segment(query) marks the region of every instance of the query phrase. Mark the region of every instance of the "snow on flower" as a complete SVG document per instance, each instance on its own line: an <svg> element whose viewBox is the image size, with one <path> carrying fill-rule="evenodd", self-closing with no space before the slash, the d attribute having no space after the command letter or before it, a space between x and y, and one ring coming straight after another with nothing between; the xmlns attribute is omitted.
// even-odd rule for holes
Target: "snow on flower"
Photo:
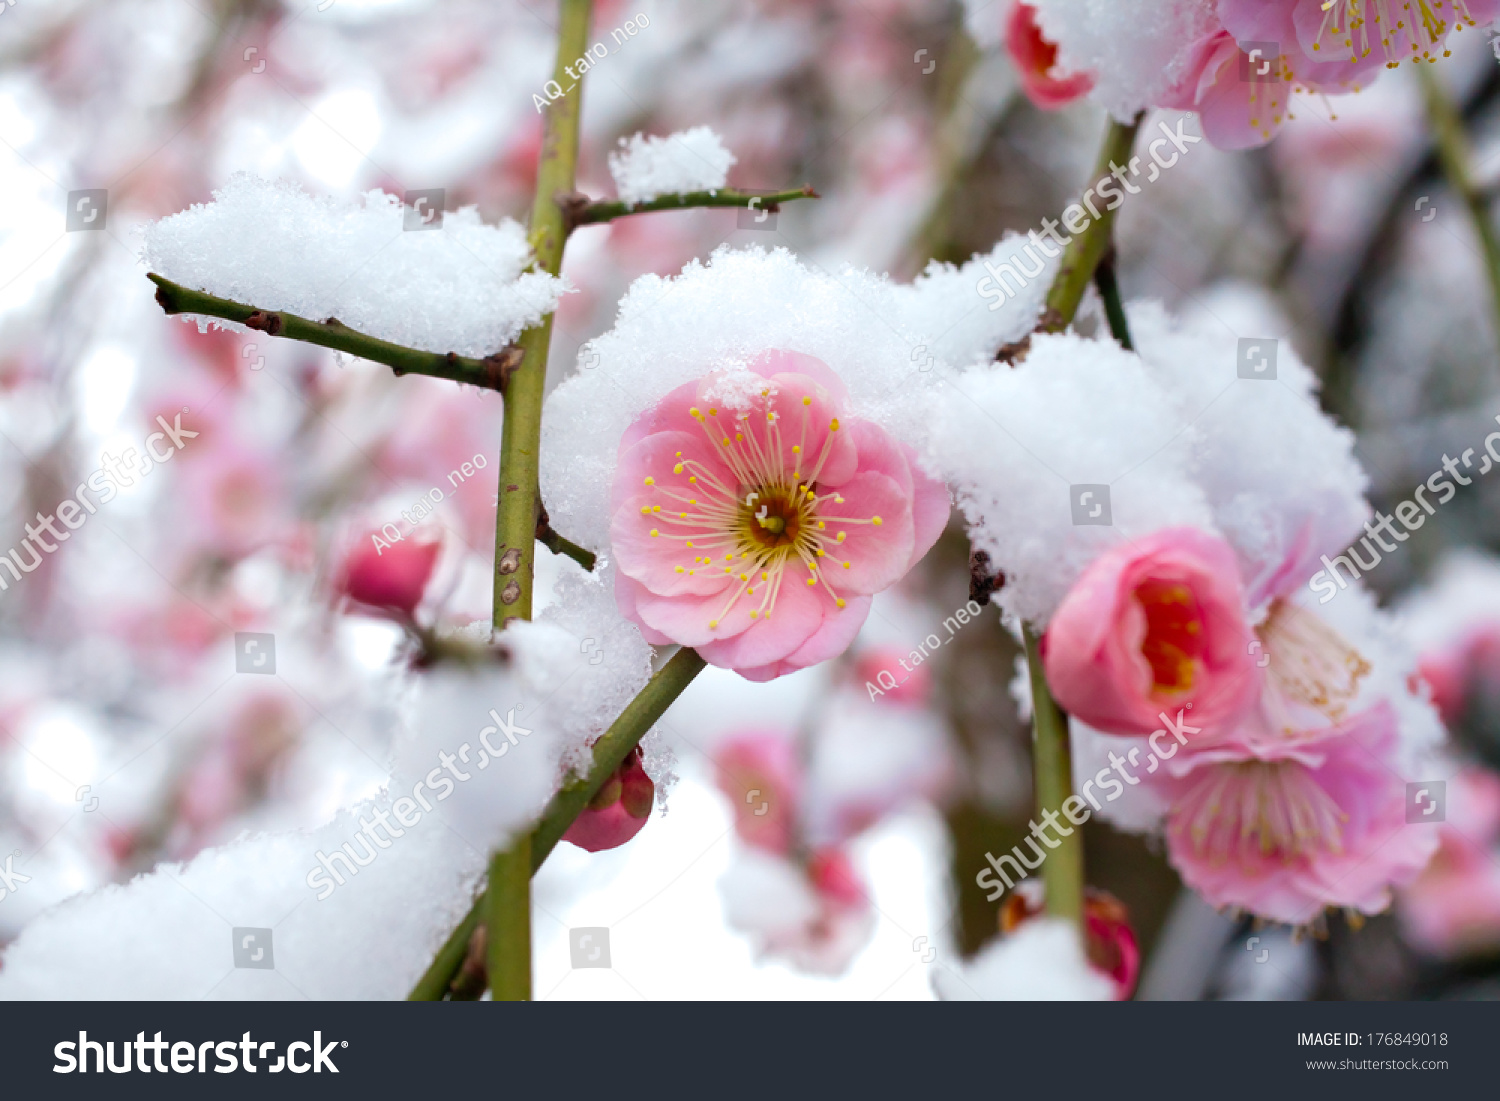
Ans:
<svg viewBox="0 0 1500 1101"><path fill-rule="evenodd" d="M1057 46L1043 36L1036 22L1036 9L1027 3L1016 2L1006 20L1005 42L1027 97L1038 107L1050 110L1059 108L1086 94L1093 87L1093 78L1087 73L1063 72L1057 62Z"/></svg>
<svg viewBox="0 0 1500 1101"><path fill-rule="evenodd" d="M948 520L947 490L922 471L911 448L897 444L877 425L847 415L847 392L837 375L812 357L773 350L752 361L745 372L717 372L678 388L638 419L621 439L611 533L619 568L617 592L623 613L640 623L649 642L691 645L707 660L759 681L826 660L847 648L867 616L871 596L899 580L929 549Z"/></svg>
<svg viewBox="0 0 1500 1101"><path fill-rule="evenodd" d="M1135 357L1108 343L1064 335L1033 337L1029 353L1011 368L977 367L955 376L950 387L932 397L928 450L955 491L976 549L985 551L1007 581L996 597L1005 613L1043 624L1087 567L1112 547L1182 524L1213 531L1209 509L1190 473L1189 455L1165 445L1194 436L1195 430ZM1074 507L1084 491L1094 495L1083 504L1096 503L1107 491L1112 515L1110 526L1079 525L1074 522Z"/></svg>
<svg viewBox="0 0 1500 1101"><path fill-rule="evenodd" d="M403 232L404 211L400 197L374 190L356 204L310 195L291 183L238 174L214 193L214 201L162 219L146 229L144 258L151 270L185 286L267 310L281 310L320 321L331 316L368 335L429 351L481 357L495 353L556 306L565 285L545 273L526 270L532 259L523 226L509 219L493 227L482 224L475 206L444 213L440 231ZM215 326L239 329L231 323L213 319Z"/></svg>
<svg viewBox="0 0 1500 1101"><path fill-rule="evenodd" d="M595 551L608 550L620 442L630 427L674 390L721 371L741 375L751 362L773 350L817 359L838 379L844 416L880 427L896 443L919 450L932 433L926 396L943 388L942 373L991 358L998 347L1025 334L1039 315L1045 284L994 311L973 308L980 259L960 267L934 263L913 286L898 287L885 278L852 268L833 275L802 265L788 250L718 249L707 263L692 261L677 277L641 276L622 299L615 327L579 350L584 368L550 394L544 411L541 480L543 498L555 529ZM998 257L1026 244L1026 238L1010 235L991 254Z"/></svg>
<svg viewBox="0 0 1500 1101"><path fill-rule="evenodd" d="M804 864L754 847L741 851L719 882L727 925L749 935L759 956L785 959L802 971L829 976L841 974L869 940L876 918L865 891L842 849L817 851Z"/></svg>
<svg viewBox="0 0 1500 1101"><path fill-rule="evenodd" d="M619 149L610 154L609 169L621 199L631 204L651 200L663 194L721 189L725 186L728 171L736 162L734 155L725 148L719 135L706 125L662 137L637 134L629 139L620 138Z"/></svg>

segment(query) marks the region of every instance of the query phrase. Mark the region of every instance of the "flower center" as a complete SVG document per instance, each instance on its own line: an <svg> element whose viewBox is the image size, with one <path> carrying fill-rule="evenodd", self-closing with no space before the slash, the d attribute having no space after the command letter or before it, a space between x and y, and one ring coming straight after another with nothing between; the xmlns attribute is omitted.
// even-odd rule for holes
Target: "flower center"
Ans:
<svg viewBox="0 0 1500 1101"><path fill-rule="evenodd" d="M677 453L670 477L646 477L645 484L666 499L663 505L644 506L641 511L665 526L651 529L650 536L680 541L691 554L675 565L675 572L694 575L703 570L721 575L730 583L727 603L708 623L712 629L744 598L756 598L749 617L769 619L782 585L800 583L823 590L839 610L847 606L829 577L831 570L851 568L851 563L836 556L852 528L883 525L881 516L859 517L843 515L844 496L819 486L818 478L832 450L840 422L833 418L816 457L807 453L812 397L802 396L797 437L783 436L781 418L769 389L761 392L762 407L737 413L693 407L687 411L698 422L721 462L710 465Z"/></svg>
<svg viewBox="0 0 1500 1101"><path fill-rule="evenodd" d="M1285 862L1319 851L1335 854L1342 852L1342 828L1348 817L1303 765L1293 762L1250 761L1212 766L1199 782L1188 790L1173 815L1186 826L1191 844L1198 853L1218 861L1235 860L1243 865L1267 858Z"/></svg>
<svg viewBox="0 0 1500 1101"><path fill-rule="evenodd" d="M1370 664L1316 614L1284 600L1273 601L1268 617L1257 629L1267 660L1267 671L1272 681L1286 699L1320 711L1333 722L1342 720L1348 704L1358 695L1360 680L1372 670Z"/></svg>
<svg viewBox="0 0 1500 1101"><path fill-rule="evenodd" d="M1322 54L1325 41L1331 46L1330 53L1337 53L1340 47L1348 51L1350 62L1356 62L1368 56L1377 41L1385 56L1388 68L1397 68L1402 60L1434 60L1431 51L1447 32L1450 23L1436 14L1444 8L1442 0L1326 0L1322 3L1323 21L1312 50ZM1476 25L1463 0L1452 0L1456 29ZM1443 56L1449 56L1450 51L1444 49Z"/></svg>
<svg viewBox="0 0 1500 1101"><path fill-rule="evenodd" d="M1154 688L1160 692L1181 693L1190 691L1195 681L1197 663L1205 648L1201 609L1190 588L1179 581L1148 579L1136 587L1134 595L1145 616L1146 629L1140 650L1151 668Z"/></svg>

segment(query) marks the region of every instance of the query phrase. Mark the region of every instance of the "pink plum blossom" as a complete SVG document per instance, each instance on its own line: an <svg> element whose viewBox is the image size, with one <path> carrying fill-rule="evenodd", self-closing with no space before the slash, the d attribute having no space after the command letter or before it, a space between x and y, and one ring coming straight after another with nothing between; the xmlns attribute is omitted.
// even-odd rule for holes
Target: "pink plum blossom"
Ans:
<svg viewBox="0 0 1500 1101"><path fill-rule="evenodd" d="M360 538L344 562L340 588L353 600L364 605L395 610L408 619L412 616L430 579L441 548L440 543L403 540L387 547L377 547L367 538Z"/></svg>
<svg viewBox="0 0 1500 1101"><path fill-rule="evenodd" d="M749 731L729 736L714 753L717 785L731 801L738 836L749 845L784 855L792 850L797 831L797 811L802 785L801 767L792 738L775 732Z"/></svg>
<svg viewBox="0 0 1500 1101"><path fill-rule="evenodd" d="M947 489L918 468L913 451L870 422L846 415L847 393L839 377L817 358L773 350L740 373L716 372L673 390L632 424L621 441L612 504L611 540L619 565L616 593L622 613L639 624L648 642L692 646L709 662L761 682L826 660L847 649L868 614L872 596L898 581L931 547L948 519Z"/></svg>
<svg viewBox="0 0 1500 1101"><path fill-rule="evenodd" d="M1144 735L1161 728L1160 714L1190 707L1193 725L1211 729L1237 717L1258 691L1261 679L1250 644L1253 637L1243 609L1239 572L1232 549L1222 540L1193 528L1172 528L1113 549L1096 560L1068 593L1052 618L1042 643L1047 679L1063 708L1103 732Z"/></svg>
<svg viewBox="0 0 1500 1101"><path fill-rule="evenodd" d="M1006 20L1005 44L1027 97L1035 106L1044 110L1056 110L1087 94L1094 85L1090 74L1061 71L1057 59L1057 46L1044 37L1037 23L1035 8L1030 4L1018 2L1013 5Z"/></svg>
<svg viewBox="0 0 1500 1101"><path fill-rule="evenodd" d="M1373 914L1390 904L1392 887L1410 881L1426 864L1438 844L1435 831L1405 821L1405 778L1398 766L1398 715L1389 702L1384 701L1298 740L1282 739L1263 708L1251 714L1237 741L1179 754L1170 769L1158 774L1171 797L1167 836L1170 858L1185 882L1214 906L1241 908L1271 919L1297 925L1312 923L1326 907L1345 907Z"/></svg>
<svg viewBox="0 0 1500 1101"><path fill-rule="evenodd" d="M563 835L562 839L590 852L614 848L624 844L640 832L649 817L655 793L654 784L642 768L640 751L637 746L605 783L589 804Z"/></svg>

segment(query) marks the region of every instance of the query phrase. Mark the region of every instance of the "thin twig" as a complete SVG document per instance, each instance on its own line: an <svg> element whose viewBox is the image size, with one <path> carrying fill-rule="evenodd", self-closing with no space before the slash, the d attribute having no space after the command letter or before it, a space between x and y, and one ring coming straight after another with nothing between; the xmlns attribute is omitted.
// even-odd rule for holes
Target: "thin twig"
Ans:
<svg viewBox="0 0 1500 1101"><path fill-rule="evenodd" d="M482 360L453 354L421 351L364 334L331 317L323 321L313 321L285 311L270 310L225 299L175 283L153 272L146 275L157 287L156 300L167 315L181 314L211 317L238 323L269 335L305 342L340 351L389 366L397 375L418 374L460 382L505 393L509 377L520 361L520 350L513 344Z"/></svg>

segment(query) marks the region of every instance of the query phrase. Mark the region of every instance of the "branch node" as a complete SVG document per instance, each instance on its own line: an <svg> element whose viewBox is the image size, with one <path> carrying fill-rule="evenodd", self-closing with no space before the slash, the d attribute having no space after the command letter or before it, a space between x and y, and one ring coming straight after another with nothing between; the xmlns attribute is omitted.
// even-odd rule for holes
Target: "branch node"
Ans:
<svg viewBox="0 0 1500 1101"><path fill-rule="evenodd" d="M524 358L524 350L516 344L512 344L497 352L484 358L485 372L484 385L488 388L504 394L511 376L520 366Z"/></svg>
<svg viewBox="0 0 1500 1101"><path fill-rule="evenodd" d="M279 335L284 327L284 322L279 312L269 312L261 310L256 310L243 322L249 328L265 332L269 335L274 336Z"/></svg>
<svg viewBox="0 0 1500 1101"><path fill-rule="evenodd" d="M579 191L558 191L553 198L562 215L565 233L570 233L582 223L582 219L592 204L592 200L585 194Z"/></svg>

